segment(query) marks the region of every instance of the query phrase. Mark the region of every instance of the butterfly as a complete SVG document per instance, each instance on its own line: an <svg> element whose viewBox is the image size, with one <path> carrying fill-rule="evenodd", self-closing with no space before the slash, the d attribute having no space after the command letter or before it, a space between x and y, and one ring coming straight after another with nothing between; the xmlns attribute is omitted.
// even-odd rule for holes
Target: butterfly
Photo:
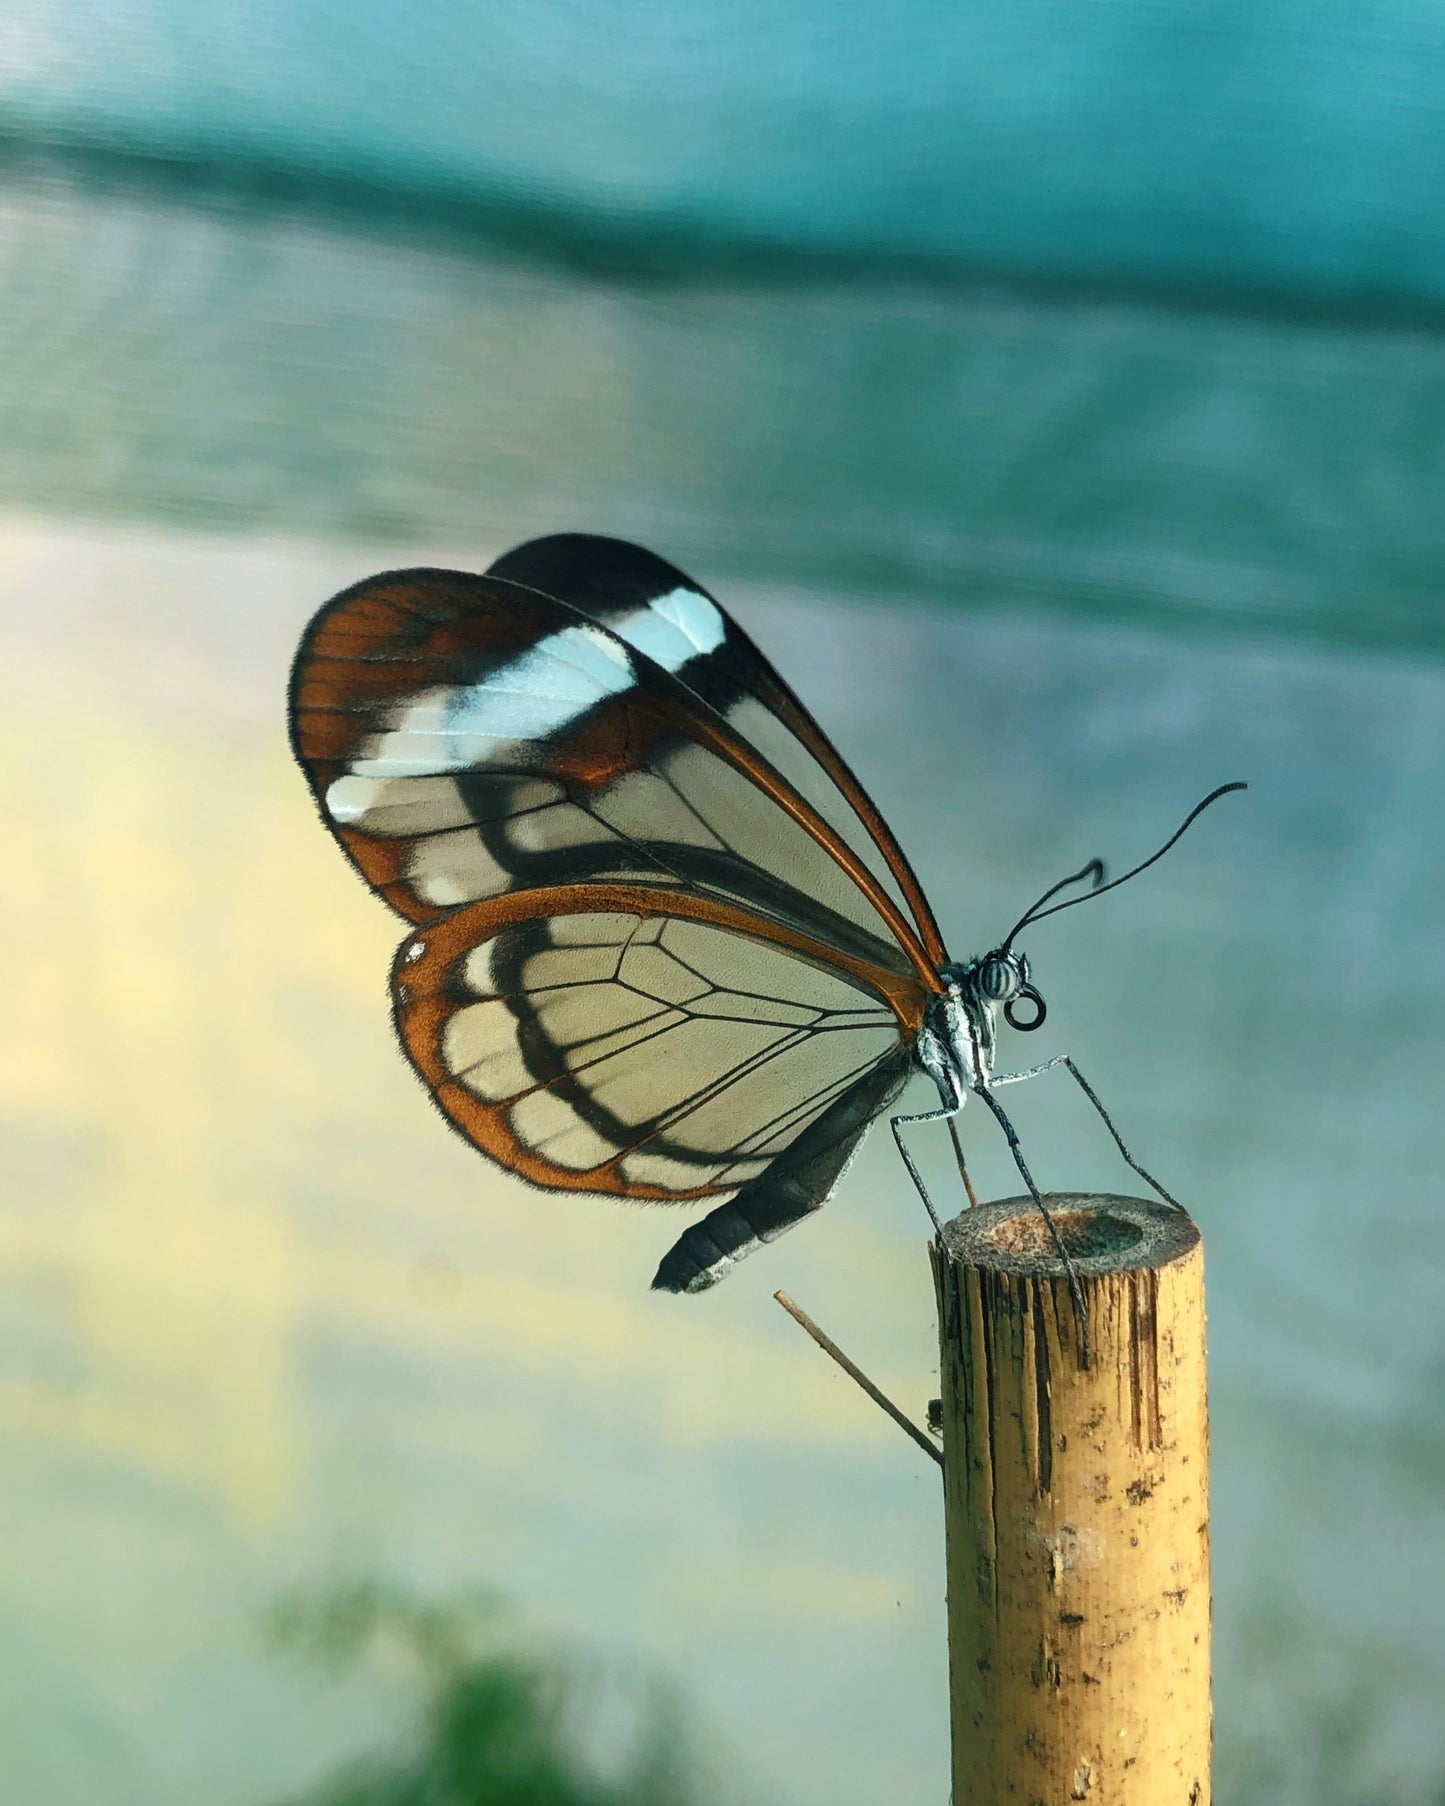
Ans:
<svg viewBox="0 0 1445 1806"><path fill-rule="evenodd" d="M391 969L392 1012L403 1049L442 1114L479 1151L536 1186L648 1202L710 1205L660 1262L656 1289L698 1292L829 1200L867 1132L919 1071L934 1079L939 1108L893 1119L893 1135L936 1225L939 1218L900 1131L904 1123L950 1118L976 1093L999 1120L1030 1191L1048 1215L993 1088L1020 1076L994 1073L998 1013L1024 1032L1042 1024L1046 1009L1012 940L1061 889L1086 881L1106 890L1098 860L1051 889L988 954L952 963L912 866L856 777L786 682L714 597L662 557L616 539L566 533L519 545L481 574L417 568L373 576L326 602L303 633L290 684L291 741L325 823L369 886L413 927ZM1081 1083L1136 1172L1103 1107L1066 1055L1058 1057Z"/></svg>

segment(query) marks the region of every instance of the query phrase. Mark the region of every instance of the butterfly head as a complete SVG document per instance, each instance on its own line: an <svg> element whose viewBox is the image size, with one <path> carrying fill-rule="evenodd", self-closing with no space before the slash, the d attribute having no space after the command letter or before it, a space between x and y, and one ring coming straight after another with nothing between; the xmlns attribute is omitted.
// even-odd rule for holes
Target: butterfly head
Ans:
<svg viewBox="0 0 1445 1806"><path fill-rule="evenodd" d="M974 1018L987 1020L990 1030L997 1011L1001 1008L1006 1021L1015 1028L1027 1033L1041 1026L1047 1014L1045 1002L1030 981L1027 956L1004 945L960 965L945 968L942 976L952 985L956 985L961 1000Z"/></svg>
<svg viewBox="0 0 1445 1806"><path fill-rule="evenodd" d="M1041 1026L1048 1012L1043 998L1030 982L1027 955L999 948L979 962L978 982L981 990L994 1003L1002 1006L1006 1020L1016 1029L1028 1032Z"/></svg>

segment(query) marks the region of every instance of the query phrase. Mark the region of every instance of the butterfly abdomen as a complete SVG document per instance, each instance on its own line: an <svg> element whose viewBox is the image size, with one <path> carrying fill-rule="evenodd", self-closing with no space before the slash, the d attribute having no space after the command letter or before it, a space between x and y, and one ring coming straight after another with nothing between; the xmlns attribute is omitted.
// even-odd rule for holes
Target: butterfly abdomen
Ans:
<svg viewBox="0 0 1445 1806"><path fill-rule="evenodd" d="M745 1256L826 1204L857 1153L869 1125L901 1091L913 1066L909 1049L899 1049L838 1098L756 1180L685 1231L659 1265L652 1289L684 1293L703 1291L720 1281Z"/></svg>

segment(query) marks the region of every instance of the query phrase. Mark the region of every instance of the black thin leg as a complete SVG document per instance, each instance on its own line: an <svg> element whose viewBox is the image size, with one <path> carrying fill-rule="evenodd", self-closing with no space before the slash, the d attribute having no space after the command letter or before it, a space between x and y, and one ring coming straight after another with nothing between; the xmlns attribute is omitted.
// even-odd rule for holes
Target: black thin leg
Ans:
<svg viewBox="0 0 1445 1806"><path fill-rule="evenodd" d="M1008 1117L987 1088L981 1084L974 1088L994 1115L1005 1135L1013 1158L1031 1197L1046 1223L1067 1276L1071 1297L1080 1327L1082 1363L1085 1368L1091 1365L1091 1356L1087 1308L1076 1268L1064 1244L1056 1223L1043 1198L1024 1159L1018 1137Z"/></svg>
<svg viewBox="0 0 1445 1806"><path fill-rule="evenodd" d="M1124 1161L1171 1207L1183 1211L1184 1207L1163 1188L1158 1181L1132 1157L1100 1099L1069 1056L1063 1055L1061 1060L1102 1119Z"/></svg>
<svg viewBox="0 0 1445 1806"><path fill-rule="evenodd" d="M890 1126L900 1154L941 1240L943 1226L920 1173L902 1138L901 1124L927 1122L953 1118L959 1106L927 1112L895 1116L890 1119Z"/></svg>

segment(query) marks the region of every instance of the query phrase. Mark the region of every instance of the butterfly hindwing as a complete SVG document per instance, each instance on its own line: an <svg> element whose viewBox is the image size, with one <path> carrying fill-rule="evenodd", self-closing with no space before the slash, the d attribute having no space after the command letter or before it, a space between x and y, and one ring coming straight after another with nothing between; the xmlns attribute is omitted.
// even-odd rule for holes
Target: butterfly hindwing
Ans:
<svg viewBox="0 0 1445 1806"><path fill-rule="evenodd" d="M541 1186L668 1203L747 1194L846 1096L886 1073L893 1084L925 1001L921 988L809 943L776 924L708 899L667 896L652 887L595 884L560 892L521 893L464 908L415 932L399 953L392 976L397 1023L405 1049L442 1111L464 1136L503 1165ZM811 1147L796 1181L830 1189L828 1144ZM850 1126L856 1140L872 1111Z"/></svg>

